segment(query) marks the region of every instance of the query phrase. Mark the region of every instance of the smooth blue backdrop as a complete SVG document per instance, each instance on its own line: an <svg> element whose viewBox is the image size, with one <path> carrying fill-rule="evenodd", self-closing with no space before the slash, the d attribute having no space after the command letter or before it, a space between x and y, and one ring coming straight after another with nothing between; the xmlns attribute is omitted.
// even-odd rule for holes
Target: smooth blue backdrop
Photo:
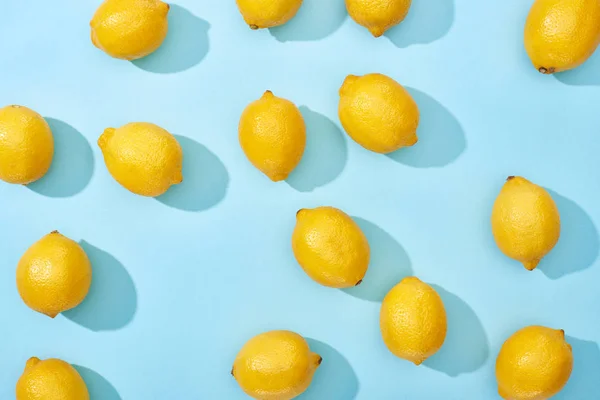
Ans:
<svg viewBox="0 0 600 400"><path fill-rule="evenodd" d="M181 0L172 5L170 34L162 48L148 58L131 63L110 58L90 44L88 23L100 1L3 1L0 19L0 105L23 104L46 116L56 136L56 157L49 175L29 187L0 183L0 307L4 315L0 330L0 399L14 399L14 386L28 357L59 357L78 366L95 400L190 399L243 400L244 396L229 373L236 352L249 337L269 329L291 329L304 335L325 360L303 400L496 399L494 359L505 338L524 325L541 324L565 330L575 353L575 368L570 383L557 399L580 400L600 392L600 263L598 259L600 215L600 53L578 70L554 76L541 76L530 64L523 48L523 24L532 1L416 0L406 21L377 40L347 17L342 0L306 0L296 18L284 27L252 32L242 21L234 1ZM408 87L422 110L419 144L387 157L366 151L345 136L337 118L338 90L346 74L386 73ZM361 288L343 291L321 287L306 277L293 258L289 241L298 208L333 204L355 217L372 243L372 266ZM185 151L185 182L158 199L141 198L124 190L108 174L96 142L103 129L133 121L152 121L177 135ZM80 307L52 320L26 308L15 288L15 267L22 253L41 236L55 229L82 243L94 265L94 282L88 299ZM561 211L564 233L556 249L531 273L502 255L493 242L489 221L491 206L507 175L522 175L550 190ZM382 297L393 284L411 273L436 286L448 309L449 327L446 345L420 368L393 357L381 342L377 318ZM309 126L306 156L287 182L272 183L249 164L237 142L237 123L243 108L267 89L298 104Z"/></svg>

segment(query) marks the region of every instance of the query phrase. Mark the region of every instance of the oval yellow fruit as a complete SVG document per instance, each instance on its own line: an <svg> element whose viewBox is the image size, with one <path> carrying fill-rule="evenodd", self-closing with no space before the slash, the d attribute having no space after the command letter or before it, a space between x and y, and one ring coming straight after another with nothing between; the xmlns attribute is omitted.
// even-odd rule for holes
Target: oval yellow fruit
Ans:
<svg viewBox="0 0 600 400"><path fill-rule="evenodd" d="M304 120L298 108L290 101L276 96L270 91L266 91L262 97L248 105L241 116L238 129L240 146L251 163L273 181L285 180L299 163L304 153L306 142L306 128Z"/></svg>
<svg viewBox="0 0 600 400"><path fill-rule="evenodd" d="M249 340L242 348L236 358L231 372L242 390L251 397L258 400L291 400L306 391L310 384L316 370L323 360L318 354L311 352L308 344L304 338L296 333L288 331L270 331L256 336Z"/></svg>
<svg viewBox="0 0 600 400"><path fill-rule="evenodd" d="M538 71L545 74L549 74L576 68L587 60L594 52L600 43L600 1L596 0L535 0L527 18L524 33L524 41L526 50L533 64Z"/></svg>
<svg viewBox="0 0 600 400"><path fill-rule="evenodd" d="M556 330L541 326L530 326L522 329L513 334L503 345L496 360L496 375L499 396L507 400L545 400L555 396L566 384L573 369L573 356L571 346L566 342L563 330Z"/></svg>
<svg viewBox="0 0 600 400"><path fill-rule="evenodd" d="M339 92L340 98L338 111L341 122L344 129L352 139L365 148L378 153L391 153L402 147L414 145L418 140L416 134L420 116L418 106L407 90L394 80L382 74L368 74L361 77L350 75L346 78Z"/></svg>
<svg viewBox="0 0 600 400"><path fill-rule="evenodd" d="M412 0L345 0L347 10L352 19L360 25L368 29L374 37L380 37L390 28L398 24L404 20L408 13L411 5Z"/></svg>
<svg viewBox="0 0 600 400"><path fill-rule="evenodd" d="M238 8L248 26L253 30L273 27L285 24L294 17L300 8L303 0L236 0Z"/></svg>
<svg viewBox="0 0 600 400"><path fill-rule="evenodd" d="M370 246L363 232L353 219L342 211L332 207L319 207L314 209L303 209L297 212L296 224L292 237L292 248L297 261L303 269L313 280L322 285L334 288L347 288L355 286L361 283L367 271L370 259Z"/></svg>
<svg viewBox="0 0 600 400"><path fill-rule="evenodd" d="M16 105L12 105L0 109L0 179L6 182L16 184L29 184L43 177L49 169L54 155L54 142L51 130L44 118L36 112L26 107Z"/></svg>
<svg viewBox="0 0 600 400"><path fill-rule="evenodd" d="M406 277L390 291L383 300L380 313L380 327L384 343L392 353L398 357L412 362L418 366L441 348L445 340L447 329L447 320L445 308L440 296L433 288L415 277Z"/></svg>
<svg viewBox="0 0 600 400"><path fill-rule="evenodd" d="M159 0L105 0L97 10L90 23L92 43L98 48L114 58L129 60L135 60L146 56L158 49L163 42L168 32L168 19L169 5Z"/></svg>
<svg viewBox="0 0 600 400"><path fill-rule="evenodd" d="M86 384L76 369L64 361L57 359L40 360L34 356L27 361L24 372L17 382L16 389L16 400L89 400L90 398Z"/></svg>
<svg viewBox="0 0 600 400"><path fill-rule="evenodd" d="M183 157L182 148L174 136L164 129L154 124L140 122L127 124L119 128L107 128L98 140L98 144L102 151L106 165L110 173L117 182L133 193L144 196L155 197L165 193L172 185L181 183L183 179L182 171Z"/></svg>
<svg viewBox="0 0 600 400"><path fill-rule="evenodd" d="M559 240L560 232L560 215L555 203L549 193L543 188L521 177L514 177L510 176L504 185L493 206L491 220L493 234L497 245L505 255L522 263L526 269L533 270L544 256L549 253Z"/></svg>
<svg viewBox="0 0 600 400"><path fill-rule="evenodd" d="M87 296L92 281L92 269L91 264L85 252L79 244L55 231L33 244L24 254L18 263L16 277L17 286L20 296L27 306L36 311L53 318L60 313L78 306Z"/></svg>

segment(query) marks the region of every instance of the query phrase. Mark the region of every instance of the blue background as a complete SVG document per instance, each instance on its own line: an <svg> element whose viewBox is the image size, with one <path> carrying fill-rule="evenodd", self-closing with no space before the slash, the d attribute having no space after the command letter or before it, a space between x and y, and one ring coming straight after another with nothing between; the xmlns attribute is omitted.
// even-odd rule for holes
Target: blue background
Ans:
<svg viewBox="0 0 600 400"><path fill-rule="evenodd" d="M523 25L532 1L416 0L405 22L377 40L347 17L342 0L306 0L297 17L284 27L254 32L243 23L234 1L181 0L171 6L169 36L156 54L132 63L110 58L90 44L89 22L99 1L3 1L0 19L0 105L22 104L46 116L55 134L56 154L49 174L29 187L0 183L0 307L4 316L0 329L0 399L14 399L14 386L29 356L61 358L78 366L94 399L245 399L229 372L236 353L248 338L267 329L290 329L302 334L325 359L303 400L497 399L494 371L495 356L506 337L525 325L538 324L564 329L574 350L575 366L571 381L557 399L584 399L600 391L599 235L600 217L600 53L576 71L545 77L533 69L523 48ZM387 157L366 151L343 134L337 116L338 90L346 74L385 73L408 87L423 114L418 144ZM297 265L289 244L298 208L332 204L355 217L371 242L373 262L362 286L343 292L314 284ZM157 199L138 197L121 188L108 174L96 141L103 130L133 121L151 121L176 134L185 151L184 183ZM20 299L15 284L15 268L21 254L34 242L54 229L82 243L94 266L93 288L83 305L52 320L28 309ZM533 273L502 255L494 243L488 219L493 202L507 175L521 175L549 189L560 209L563 225L561 241ZM412 273L436 287L446 304L449 321L447 341L441 351L420 367L391 356L380 339L378 316L381 298L398 280ZM308 125L308 145L302 162L286 182L272 183L248 163L237 141L237 125L242 109L267 89L298 104Z"/></svg>

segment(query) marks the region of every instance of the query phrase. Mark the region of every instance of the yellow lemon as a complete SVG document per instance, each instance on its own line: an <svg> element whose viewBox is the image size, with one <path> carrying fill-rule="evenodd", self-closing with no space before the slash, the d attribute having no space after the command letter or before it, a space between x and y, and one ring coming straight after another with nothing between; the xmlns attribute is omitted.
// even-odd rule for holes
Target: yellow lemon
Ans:
<svg viewBox="0 0 600 400"><path fill-rule="evenodd" d="M292 237L292 244L293 252L297 261L303 269L313 280L322 285L334 288L346 288L355 286L361 283L367 271L370 259L370 246L363 232L353 219L341 210L331 207L320 207L313 209L303 209L297 212L296 224Z"/></svg>
<svg viewBox="0 0 600 400"><path fill-rule="evenodd" d="M322 359L318 354L311 352L308 344L304 338L296 333L288 331L270 331L256 336L249 340L242 348L236 358L231 372L239 385L246 394L257 400L290 400L305 392L309 386L316 370L321 363Z"/></svg>
<svg viewBox="0 0 600 400"><path fill-rule="evenodd" d="M538 71L545 74L563 71L575 68L585 62L594 52L600 43L600 2L596 0L535 0L526 21L524 36L525 48L533 64Z"/></svg>
<svg viewBox="0 0 600 400"><path fill-rule="evenodd" d="M573 368L573 358L571 346L566 342L563 330L556 330L541 326L530 326L522 329L513 334L503 345L496 360L496 377L500 396L507 400L546 400L557 394L567 383Z"/></svg>
<svg viewBox="0 0 600 400"><path fill-rule="evenodd" d="M346 78L340 90L339 115L343 127L351 138L366 149L379 153L389 153L397 150L402 147L411 146L417 142L417 128L419 124L419 110L417 104L405 88L391 78L381 74L368 74L361 77L350 75Z"/></svg>
<svg viewBox="0 0 600 400"><path fill-rule="evenodd" d="M24 254L18 263L16 277L17 287L21 297L27 306L36 311L54 318L58 314L78 306L88 294L92 278L92 267L86 254L79 244L55 231L33 244Z"/></svg>
<svg viewBox="0 0 600 400"><path fill-rule="evenodd" d="M129 60L135 60L146 56L158 49L166 37L168 29L168 22L167 17L169 10L169 5L159 0L105 0L97 10L90 23L92 43L98 48L114 58Z"/></svg>
<svg viewBox="0 0 600 400"><path fill-rule="evenodd" d="M285 24L295 16L302 4L302 0L236 0L238 8L244 19L251 29L257 29L268 28Z"/></svg>
<svg viewBox="0 0 600 400"><path fill-rule="evenodd" d="M28 360L23 374L18 381L16 387L16 400L89 400L90 398L86 384L75 368L64 361L57 359L51 359L43 360L33 357Z"/></svg>
<svg viewBox="0 0 600 400"><path fill-rule="evenodd" d="M107 168L115 180L131 192L142 196L155 197L165 193L171 186L182 182L183 178L182 172L183 154L182 149L176 138L163 128L152 123L128 123L119 129L107 128L98 140L98 144L102 151Z"/></svg>
<svg viewBox="0 0 600 400"><path fill-rule="evenodd" d="M50 127L41 115L26 107L16 105L12 105L0 109L0 179L8 183L21 184L28 184L37 180L45 175L51 164L54 152L54 144L53 137Z"/></svg>
<svg viewBox="0 0 600 400"><path fill-rule="evenodd" d="M543 188L521 177L514 177L510 176L504 185L493 206L491 221L493 234L497 245L505 255L522 263L526 269L533 270L544 256L551 251L558 241L560 234L560 216L555 203L549 193Z"/></svg>
<svg viewBox="0 0 600 400"><path fill-rule="evenodd" d="M412 0L345 0L347 10L352 19L360 25L368 29L374 37L380 37L390 28L398 24L404 20L408 13L411 5Z"/></svg>
<svg viewBox="0 0 600 400"><path fill-rule="evenodd" d="M392 353L398 357L412 362L418 366L441 348L445 340L447 329L447 319L444 305L438 293L430 286L415 277L407 277L394 287L384 298L380 312L380 327L384 343Z"/></svg>
<svg viewBox="0 0 600 400"><path fill-rule="evenodd" d="M271 91L267 91L260 99L253 102L247 106L242 115L239 124L239 142L249 161L269 178L274 181L280 181L286 179L302 158L306 144L306 128L304 120L299 110L292 102L274 95Z"/></svg>

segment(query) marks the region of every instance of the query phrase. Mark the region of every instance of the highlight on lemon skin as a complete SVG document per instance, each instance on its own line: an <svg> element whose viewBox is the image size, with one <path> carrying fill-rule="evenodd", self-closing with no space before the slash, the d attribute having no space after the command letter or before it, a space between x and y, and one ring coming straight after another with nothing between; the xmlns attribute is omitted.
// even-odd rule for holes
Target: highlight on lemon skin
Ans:
<svg viewBox="0 0 600 400"><path fill-rule="evenodd" d="M40 114L26 107L17 105L10 105L0 109L0 179L8 183L26 185L40 179L49 171L54 155L54 141L52 132L48 124Z"/></svg>
<svg viewBox="0 0 600 400"><path fill-rule="evenodd" d="M159 0L105 0L97 10L90 23L91 31L91 42L98 48L112 57L127 60L135 60L146 56L157 50L161 45L166 37L168 30L168 13L171 6Z"/></svg>
<svg viewBox="0 0 600 400"><path fill-rule="evenodd" d="M412 0L345 0L346 6L348 13L353 20L360 25L368 29L374 37L380 37L389 29L396 25L400 24L406 17L409 11Z"/></svg>
<svg viewBox="0 0 600 400"><path fill-rule="evenodd" d="M255 30L260 29L269 28L282 25L288 22L296 15L302 4L303 0L236 0L237 5L240 12L245 21L251 29Z"/></svg>
<svg viewBox="0 0 600 400"><path fill-rule="evenodd" d="M32 357L27 362L23 373L17 382L16 387L16 400L89 400L90 396L86 384L83 379L74 367L64 361L54 358L42 360L36 357Z"/></svg>

